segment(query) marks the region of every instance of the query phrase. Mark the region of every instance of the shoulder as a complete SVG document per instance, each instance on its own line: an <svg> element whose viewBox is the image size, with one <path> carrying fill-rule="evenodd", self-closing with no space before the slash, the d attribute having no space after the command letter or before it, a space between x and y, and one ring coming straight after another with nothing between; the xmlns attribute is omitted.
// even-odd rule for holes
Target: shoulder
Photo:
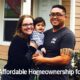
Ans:
<svg viewBox="0 0 80 80"><path fill-rule="evenodd" d="M52 32L52 28L50 29L45 31L44 34L51 33Z"/></svg>
<svg viewBox="0 0 80 80"><path fill-rule="evenodd" d="M64 36L71 36L75 37L74 33L69 29L66 27L65 27L59 31L58 34L59 34L63 37Z"/></svg>
<svg viewBox="0 0 80 80"><path fill-rule="evenodd" d="M71 36L75 37L74 33L70 30L71 29L66 28L65 27L64 36Z"/></svg>
<svg viewBox="0 0 80 80"><path fill-rule="evenodd" d="M16 42L19 41L17 42L22 41L22 38L18 36L15 36L12 41L12 42Z"/></svg>
<svg viewBox="0 0 80 80"><path fill-rule="evenodd" d="M39 32L37 31L33 31L32 36L39 35Z"/></svg>
<svg viewBox="0 0 80 80"><path fill-rule="evenodd" d="M11 44L15 45L19 45L24 43L25 42L21 37L17 36L15 36L12 41Z"/></svg>
<svg viewBox="0 0 80 80"><path fill-rule="evenodd" d="M74 34L70 29L66 28L65 29L63 32L63 36L62 37L63 41L65 41L69 43L70 41L70 43L74 42L74 44L76 40L75 39L75 35Z"/></svg>
<svg viewBox="0 0 80 80"><path fill-rule="evenodd" d="M17 51L25 49L23 50L26 50L27 46L28 46L26 41L22 38L18 36L15 36L12 41L10 45L9 50Z"/></svg>
<svg viewBox="0 0 80 80"><path fill-rule="evenodd" d="M33 35L34 34L40 33L37 31L33 31Z"/></svg>

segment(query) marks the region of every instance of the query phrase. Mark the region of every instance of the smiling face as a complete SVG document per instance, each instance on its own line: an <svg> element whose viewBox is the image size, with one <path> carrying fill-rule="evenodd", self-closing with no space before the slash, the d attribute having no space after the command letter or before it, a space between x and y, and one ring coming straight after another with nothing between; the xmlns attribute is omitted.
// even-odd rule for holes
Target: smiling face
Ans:
<svg viewBox="0 0 80 80"><path fill-rule="evenodd" d="M35 25L35 30L39 32L44 32L45 26L43 22L40 22Z"/></svg>
<svg viewBox="0 0 80 80"><path fill-rule="evenodd" d="M52 7L50 14L50 21L54 28L55 26L55 28L63 26L66 18L65 13L63 10L57 7L53 8Z"/></svg>
<svg viewBox="0 0 80 80"><path fill-rule="evenodd" d="M27 35L31 35L33 31L34 27L32 18L26 17L27 18L23 18L25 19L23 20L21 29L24 34Z"/></svg>

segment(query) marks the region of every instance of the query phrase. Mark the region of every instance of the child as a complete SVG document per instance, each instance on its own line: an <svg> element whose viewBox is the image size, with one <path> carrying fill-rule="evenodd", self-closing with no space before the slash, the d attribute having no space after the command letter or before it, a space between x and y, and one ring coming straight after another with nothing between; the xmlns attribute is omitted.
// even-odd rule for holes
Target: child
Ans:
<svg viewBox="0 0 80 80"><path fill-rule="evenodd" d="M45 24L46 26L44 19L41 17L37 17L34 21L34 28L35 28L31 37L31 42L35 42L36 43L36 47L39 49L36 51L41 51L42 53L46 53L46 51L43 45L44 41L44 34Z"/></svg>
<svg viewBox="0 0 80 80"><path fill-rule="evenodd" d="M34 47L37 51L35 52L39 51L39 54L40 52L43 56L43 53L46 53L46 51L43 45L44 41L44 35L45 23L44 19L41 17L37 17L34 21L34 30L31 36L30 46ZM30 76L30 80L35 79L33 78L37 79L38 76L32 75ZM38 69L39 68L39 64L37 65L38 64L34 64L37 66L34 66L34 69ZM38 55L38 54L37 53L37 55ZM36 75L37 75L37 74L36 73Z"/></svg>

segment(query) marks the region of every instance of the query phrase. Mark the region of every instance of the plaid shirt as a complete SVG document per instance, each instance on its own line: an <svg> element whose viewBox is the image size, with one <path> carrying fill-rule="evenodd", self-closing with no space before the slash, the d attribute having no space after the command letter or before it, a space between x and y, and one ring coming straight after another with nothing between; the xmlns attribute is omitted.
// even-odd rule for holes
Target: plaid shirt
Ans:
<svg viewBox="0 0 80 80"><path fill-rule="evenodd" d="M31 40L34 40L37 44L38 46L43 45L44 39L44 33L42 32L33 31L33 33L31 37Z"/></svg>

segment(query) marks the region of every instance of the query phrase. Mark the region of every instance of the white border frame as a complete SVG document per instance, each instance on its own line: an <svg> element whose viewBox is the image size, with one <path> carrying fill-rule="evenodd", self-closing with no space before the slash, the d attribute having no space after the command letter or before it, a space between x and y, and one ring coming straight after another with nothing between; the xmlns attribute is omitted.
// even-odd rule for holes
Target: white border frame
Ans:
<svg viewBox="0 0 80 80"><path fill-rule="evenodd" d="M75 32L75 0L71 0L71 4L69 5L71 5L70 9L71 7L70 12L70 31L71 29L74 34Z"/></svg>

